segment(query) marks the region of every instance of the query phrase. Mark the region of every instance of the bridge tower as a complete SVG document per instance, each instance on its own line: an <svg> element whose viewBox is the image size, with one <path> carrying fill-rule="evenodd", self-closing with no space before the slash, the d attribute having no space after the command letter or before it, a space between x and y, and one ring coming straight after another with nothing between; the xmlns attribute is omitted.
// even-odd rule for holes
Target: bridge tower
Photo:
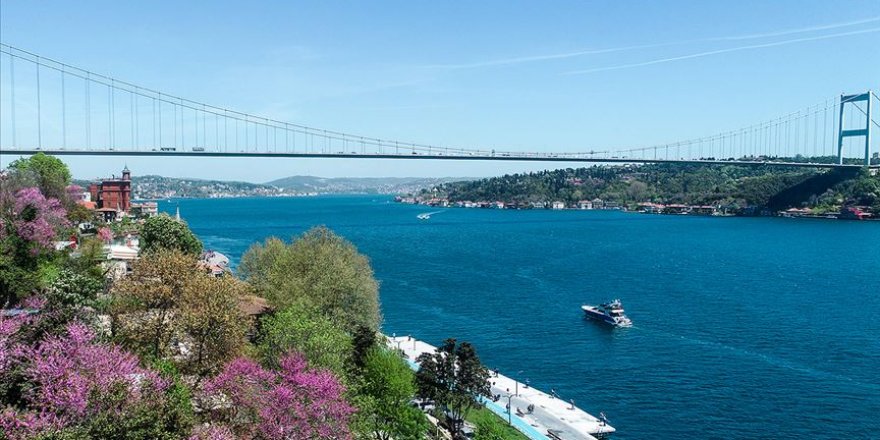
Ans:
<svg viewBox="0 0 880 440"><path fill-rule="evenodd" d="M870 160L871 124L872 123L871 112L872 97L873 93L870 90L862 94L846 95L841 95L839 115L838 158L839 164L843 164L843 160L842 151L844 139L848 137L856 137L863 136L865 140L865 166L870 166ZM865 114L865 127L856 129L844 129L844 124L845 120L844 115L847 104L854 106L859 110ZM862 110L858 103L865 102L867 108Z"/></svg>

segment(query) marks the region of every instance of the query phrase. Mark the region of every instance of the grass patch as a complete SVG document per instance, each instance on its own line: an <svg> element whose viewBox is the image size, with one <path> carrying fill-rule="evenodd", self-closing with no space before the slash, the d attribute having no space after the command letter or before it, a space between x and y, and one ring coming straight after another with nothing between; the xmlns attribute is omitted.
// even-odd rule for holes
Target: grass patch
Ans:
<svg viewBox="0 0 880 440"><path fill-rule="evenodd" d="M528 440L530 439L507 423L507 419L503 419L485 407L479 407L469 410L465 417L466 420L476 426L491 425L498 429L493 430L501 435L504 440Z"/></svg>

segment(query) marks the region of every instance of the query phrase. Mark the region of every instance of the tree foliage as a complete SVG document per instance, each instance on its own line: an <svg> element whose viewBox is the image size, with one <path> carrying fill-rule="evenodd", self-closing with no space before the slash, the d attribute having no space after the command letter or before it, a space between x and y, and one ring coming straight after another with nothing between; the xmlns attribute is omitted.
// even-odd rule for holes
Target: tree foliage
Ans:
<svg viewBox="0 0 880 440"><path fill-rule="evenodd" d="M114 323L114 333L118 340L137 353L155 358L163 358L168 354L169 344L174 332L172 316L179 307L189 283L196 277L205 274L199 269L195 257L177 250L162 249L146 255L132 264L132 273L120 280L113 286L114 300L112 308Z"/></svg>
<svg viewBox="0 0 880 440"><path fill-rule="evenodd" d="M359 404L361 411L359 417L376 440L422 440L430 426L423 412L409 403L416 393L415 378L413 371L397 353L385 348L373 347L365 357L362 372L363 382L359 391Z"/></svg>
<svg viewBox="0 0 880 440"><path fill-rule="evenodd" d="M238 307L239 299L248 293L249 288L242 282L230 276L215 277L199 272L185 285L174 320L176 329L183 334L190 346L190 357L183 361L184 371L202 376L218 371L226 362L239 355L244 344L247 323Z"/></svg>
<svg viewBox="0 0 880 440"><path fill-rule="evenodd" d="M335 322L340 323L347 331L352 332L360 325L374 330L378 329L380 319L378 297L378 283L375 279L368 259L357 251L354 245L323 226L308 231L289 244L275 238L268 239L265 243L253 245L242 258L238 270L255 289L278 309L283 309L293 304L302 303L314 308Z"/></svg>
<svg viewBox="0 0 880 440"><path fill-rule="evenodd" d="M58 158L40 152L27 158L21 158L14 161L9 165L10 172L17 174L26 179L30 179L40 190L44 194L49 197L61 200L65 199L67 186L71 184L71 174L66 164Z"/></svg>
<svg viewBox="0 0 880 440"><path fill-rule="evenodd" d="M142 250L145 252L151 252L160 249L167 249L178 250L191 255L197 255L201 253L202 249L202 244L189 228L185 222L173 218L164 213L157 216L151 217L144 222L141 229L141 234Z"/></svg>
<svg viewBox="0 0 880 440"><path fill-rule="evenodd" d="M446 196L451 201L499 201L524 205L540 202L561 201L571 205L581 200L599 199L624 205L650 202L671 204L761 206L772 205L775 209L813 204L828 188L842 200L870 206L878 200L880 179L866 175L854 176L851 170L834 170L826 171L760 166L659 164L636 166L596 166L585 168L552 170L530 173L508 175L473 181L448 183L423 192L423 196Z"/></svg>
<svg viewBox="0 0 880 440"><path fill-rule="evenodd" d="M277 367L280 357L291 351L301 352L313 366L329 370L342 377L346 371L346 367L350 359L352 350L352 338L338 325L316 310L301 304L295 304L272 316L264 318L261 327L261 335L259 349L263 362Z"/></svg>
<svg viewBox="0 0 880 440"><path fill-rule="evenodd" d="M470 343L464 342L457 344L456 340L449 338L432 353L424 353L416 359L420 366L416 376L419 397L433 400L439 405L447 409L451 417L452 432L459 432L463 423L463 416L467 410L478 405L478 396L490 396L489 372L481 363L474 348Z"/></svg>
<svg viewBox="0 0 880 440"><path fill-rule="evenodd" d="M344 400L345 388L330 371L310 368L302 355L293 353L281 357L278 370L267 370L248 358L239 358L228 364L221 374L205 383L203 388L208 393L224 396L230 400L230 405L218 414L220 422L242 438L265 440L337 440L350 438L349 419L355 410Z"/></svg>
<svg viewBox="0 0 880 440"><path fill-rule="evenodd" d="M11 303L29 294L43 286L38 271L39 263L54 252L54 240L69 224L66 218L66 212L57 199L47 198L35 187L21 187L14 179L2 178L0 188L0 305Z"/></svg>
<svg viewBox="0 0 880 440"><path fill-rule="evenodd" d="M146 438L168 439L178 437L177 410L170 406L166 393L170 383L156 373L139 366L138 358L116 347L95 343L93 333L85 326L74 323L69 326L65 336L51 337L33 346L18 346L13 352L21 370L29 385L24 394L24 403L18 408L7 408L0 416L0 428L11 440L38 438Z"/></svg>

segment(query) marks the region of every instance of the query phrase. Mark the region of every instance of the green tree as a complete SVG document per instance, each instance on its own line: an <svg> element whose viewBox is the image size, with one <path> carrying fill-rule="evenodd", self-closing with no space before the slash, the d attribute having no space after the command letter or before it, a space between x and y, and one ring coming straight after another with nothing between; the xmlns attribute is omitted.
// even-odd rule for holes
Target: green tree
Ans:
<svg viewBox="0 0 880 440"><path fill-rule="evenodd" d="M220 370L225 363L239 355L244 345L247 322L238 307L239 299L249 291L247 285L231 276L214 277L208 274L197 274L185 285L183 291L175 318L177 329L187 336L190 347L190 356L182 361L185 371L202 377Z"/></svg>
<svg viewBox="0 0 880 440"><path fill-rule="evenodd" d="M186 223L181 220L177 220L163 213L163 214L149 218L144 223L141 230L142 249L146 252L150 252L159 249L173 249L181 251L188 254L197 255L202 252L202 244L189 228Z"/></svg>
<svg viewBox="0 0 880 440"><path fill-rule="evenodd" d="M413 371L397 353L385 348L373 347L365 357L362 373L363 383L360 390L361 421L375 440L423 440L430 425L422 411L409 404L416 391Z"/></svg>
<svg viewBox="0 0 880 440"><path fill-rule="evenodd" d="M377 347L377 332L371 328L361 325L356 328L352 338L353 344L352 359L353 365L355 369L363 369L367 356L373 349Z"/></svg>
<svg viewBox="0 0 880 440"><path fill-rule="evenodd" d="M196 276L207 276L198 266L195 257L177 250L160 249L147 254L133 264L132 273L124 277L113 286L114 300L111 308L115 335L120 342L136 353L157 359L163 358L167 353L170 341L174 333L173 317L179 307L188 285Z"/></svg>
<svg viewBox="0 0 880 440"><path fill-rule="evenodd" d="M300 302L314 308L335 322L340 323L347 332L354 332L358 326L364 326L377 331L380 320L378 297L378 285L368 259L357 251L354 245L324 227L317 227L306 232L288 245L276 238L270 238L263 244L255 244L243 255L238 272L265 298L277 309L283 309Z"/></svg>
<svg viewBox="0 0 880 440"><path fill-rule="evenodd" d="M465 341L458 345L455 339L449 338L432 353L423 353L416 360L421 365L416 375L416 383L420 397L434 400L438 405L446 408L450 415L452 432L460 432L463 422L463 415L470 409L478 405L478 396L490 396L489 374L487 369L482 365L473 346Z"/></svg>
<svg viewBox="0 0 880 440"><path fill-rule="evenodd" d="M66 187L71 183L71 174L66 164L58 158L40 152L27 158L21 158L14 161L9 165L9 170L12 172L33 180L34 183L46 197L50 197L62 200L66 198Z"/></svg>
<svg viewBox="0 0 880 440"><path fill-rule="evenodd" d="M261 327L261 336L258 349L265 364L276 367L279 358L293 350L303 353L310 365L330 370L343 378L352 352L352 339L341 327L319 312L303 304L294 304L272 316L263 319Z"/></svg>

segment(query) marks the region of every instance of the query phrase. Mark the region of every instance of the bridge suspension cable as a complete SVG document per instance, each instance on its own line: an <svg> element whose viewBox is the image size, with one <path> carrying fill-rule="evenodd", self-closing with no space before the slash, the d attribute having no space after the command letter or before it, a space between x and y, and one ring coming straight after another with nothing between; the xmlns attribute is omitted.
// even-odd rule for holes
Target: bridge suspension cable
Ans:
<svg viewBox="0 0 880 440"><path fill-rule="evenodd" d="M187 99L90 71L0 43L0 61L8 58L9 86L9 106L11 142L7 145L19 149L25 144L42 150L52 146L90 151L151 151L265 154L399 156L422 155L486 158L603 160L620 162L671 161L777 161L787 157L799 161L833 162L842 130L838 121L857 121L852 114L835 118L836 110L843 109L863 115L867 126L880 126L869 106L878 96L870 91L865 109L855 98L834 97L771 120L716 134L650 146L560 153L512 151L442 146L365 136L281 121ZM60 105L43 96L44 89L60 83ZM35 84L27 83L23 69L34 68ZM23 114L36 125L34 135L21 121ZM104 87L107 91L106 106L100 104ZM82 110L69 103L82 100ZM53 82L52 71L61 77L58 83ZM78 81L83 81L83 88L71 87ZM21 127L28 129L24 139ZM0 145L4 144L5 137L0 136ZM106 127L99 121L106 117Z"/></svg>

